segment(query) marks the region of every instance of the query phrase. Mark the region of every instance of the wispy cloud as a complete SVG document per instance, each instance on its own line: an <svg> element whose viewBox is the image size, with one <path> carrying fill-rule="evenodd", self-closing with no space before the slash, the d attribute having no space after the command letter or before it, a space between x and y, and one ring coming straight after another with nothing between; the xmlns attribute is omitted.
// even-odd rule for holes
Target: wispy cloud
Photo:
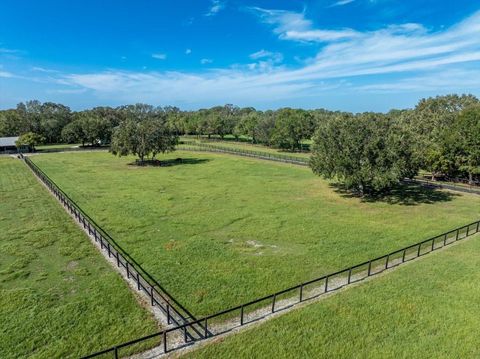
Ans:
<svg viewBox="0 0 480 359"><path fill-rule="evenodd" d="M480 78L480 69L450 69L449 71L435 70L419 76L411 76L395 81L391 81L387 82L383 81L376 83L355 87L360 91L366 91L376 93L394 93L416 91L424 91L447 92L454 88L462 89L462 91L467 91L478 90L479 85L478 78Z"/></svg>
<svg viewBox="0 0 480 359"><path fill-rule="evenodd" d="M200 61L201 64L206 65L204 64L209 64L213 63L213 60L208 58L202 58Z"/></svg>
<svg viewBox="0 0 480 359"><path fill-rule="evenodd" d="M189 48L188 47L185 51L185 54L188 55L192 53L192 50Z"/></svg>
<svg viewBox="0 0 480 359"><path fill-rule="evenodd" d="M0 69L0 77L5 78L12 78L16 76L14 74L7 71L1 71Z"/></svg>
<svg viewBox="0 0 480 359"><path fill-rule="evenodd" d="M334 7L346 5L351 3L355 1L356 0L340 0L338 1L337 1L330 5L330 7Z"/></svg>
<svg viewBox="0 0 480 359"><path fill-rule="evenodd" d="M226 3L220 0L212 0L211 3L211 5L209 9L205 14L205 16L209 17L215 15L225 8Z"/></svg>
<svg viewBox="0 0 480 359"><path fill-rule="evenodd" d="M160 60L165 60L167 57L167 55L163 53L155 53L151 55L153 59L154 58Z"/></svg>
<svg viewBox="0 0 480 359"><path fill-rule="evenodd" d="M358 37L361 34L351 29L314 29L313 22L305 17L305 13L301 13L290 11L265 9L257 7L253 7L249 9L252 11L265 23L273 26L274 33L278 34L281 39L308 42L328 42L345 39L350 39Z"/></svg>
<svg viewBox="0 0 480 359"><path fill-rule="evenodd" d="M274 62L280 62L283 60L283 56L281 53L277 52L272 52L263 49L249 55L250 58L254 60L263 59L270 59Z"/></svg>
<svg viewBox="0 0 480 359"><path fill-rule="evenodd" d="M59 73L59 71L58 70L48 69L43 67L37 66L35 66L31 68L32 71L46 73Z"/></svg>
<svg viewBox="0 0 480 359"><path fill-rule="evenodd" d="M467 89L480 90L478 83L480 76L480 11L455 25L438 31L432 31L419 24L393 24L374 31L353 31L356 36L326 41L314 57L292 68L273 60L280 54L262 49L249 55L255 63L223 68L208 68L195 73L179 72L134 72L114 70L89 73L55 74L56 81L75 89L85 89L99 98L113 98L125 102L137 101L171 103L255 103L307 97L328 95L328 91L335 87L337 93L341 91L374 92L403 91L421 91L428 88L437 91L463 91ZM291 18L298 28L308 24L308 31L317 31L302 12ZM275 22L274 31L282 37L291 26L285 22L280 25ZM204 65L212 62L206 58L201 60Z"/></svg>
<svg viewBox="0 0 480 359"><path fill-rule="evenodd" d="M17 54L21 52L20 50L6 48L2 47L1 49L0 47L0 54Z"/></svg>

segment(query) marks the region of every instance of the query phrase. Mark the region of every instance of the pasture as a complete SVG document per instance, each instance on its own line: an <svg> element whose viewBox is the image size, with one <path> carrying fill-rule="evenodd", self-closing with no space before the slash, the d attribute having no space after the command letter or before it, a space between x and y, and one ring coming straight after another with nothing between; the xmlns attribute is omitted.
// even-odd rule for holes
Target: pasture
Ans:
<svg viewBox="0 0 480 359"><path fill-rule="evenodd" d="M365 199L353 197L312 174L308 168L225 155L179 152L158 158L170 165L165 167L133 166L134 157L116 158L108 153L68 153L33 156L32 160L41 168L111 235L180 302L198 316L212 313L391 251L477 219L480 214L480 197L427 189L417 186L401 186L385 197ZM180 156L184 163L169 161Z"/></svg>
<svg viewBox="0 0 480 359"><path fill-rule="evenodd" d="M227 141L228 140L220 141L221 140L213 141L209 141L204 137L202 142L194 138L189 137L184 139L185 145L188 146L196 144L206 144L215 147L228 148L246 151L254 151L273 154L280 155L303 158L310 158L310 152L290 152L275 148L270 147L260 144L252 144L247 142ZM183 147L180 145L180 149Z"/></svg>
<svg viewBox="0 0 480 359"><path fill-rule="evenodd" d="M78 357L103 346L107 346L157 330L157 326L150 314L139 305L134 295L121 278L97 251L86 236L74 223L50 194L42 186L22 161L3 156L0 161L0 358L45 358Z"/></svg>
<svg viewBox="0 0 480 359"><path fill-rule="evenodd" d="M204 347L181 357L189 358L366 358L475 358L480 356L480 339L477 334L479 318L478 306L480 271L480 238L478 234L469 240L401 267L394 271L315 303L270 320L243 332L210 342Z"/></svg>

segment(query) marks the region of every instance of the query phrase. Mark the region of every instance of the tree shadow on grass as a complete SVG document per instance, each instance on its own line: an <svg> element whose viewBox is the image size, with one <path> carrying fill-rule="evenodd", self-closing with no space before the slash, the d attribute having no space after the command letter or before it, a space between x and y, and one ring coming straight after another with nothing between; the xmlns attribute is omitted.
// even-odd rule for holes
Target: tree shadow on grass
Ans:
<svg viewBox="0 0 480 359"><path fill-rule="evenodd" d="M182 165L192 165L205 163L210 161L210 159L194 158L177 158L173 159L157 160L159 159L151 160L144 160L142 163L140 160L136 160L136 161L128 164L129 166L148 167L168 167Z"/></svg>
<svg viewBox="0 0 480 359"><path fill-rule="evenodd" d="M330 187L334 188L335 192L340 194L343 198L360 198L362 202L370 203L375 202L384 202L390 204L396 204L410 206L422 204L433 204L439 202L447 202L460 195L458 194L440 190L436 188L424 186L413 183L399 183L390 190L385 192L373 193L362 196L349 190L343 184L330 184Z"/></svg>

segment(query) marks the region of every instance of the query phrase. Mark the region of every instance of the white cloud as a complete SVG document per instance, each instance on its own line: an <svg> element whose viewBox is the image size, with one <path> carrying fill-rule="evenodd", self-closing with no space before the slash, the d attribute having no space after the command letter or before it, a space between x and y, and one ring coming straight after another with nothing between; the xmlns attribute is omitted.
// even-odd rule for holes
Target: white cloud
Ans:
<svg viewBox="0 0 480 359"><path fill-rule="evenodd" d="M192 53L192 50L189 48L188 47L185 51L185 54L188 55Z"/></svg>
<svg viewBox="0 0 480 359"><path fill-rule="evenodd" d="M213 63L213 60L208 58L202 58L200 61L201 64L206 65L204 64L209 64Z"/></svg>
<svg viewBox="0 0 480 359"><path fill-rule="evenodd" d="M329 6L332 7L341 6L349 4L355 1L356 0L340 0L336 2Z"/></svg>
<svg viewBox="0 0 480 359"><path fill-rule="evenodd" d="M316 56L292 68L273 61L276 53L263 49L250 55L254 63L224 68L211 68L194 73L178 72L131 72L114 70L92 73L56 75L57 83L67 84L75 89L84 88L101 99L114 99L125 102L145 101L143 102L180 104L191 103L211 104L216 103L265 103L312 96L331 95L328 90L368 92L407 91L427 89L438 91L473 89L480 90L478 80L480 72L480 11L454 26L437 31L431 31L418 24L391 25L375 31L356 32L356 37L328 41L318 52ZM294 22L301 25L305 20L302 13ZM202 64L208 64L213 60L201 59Z"/></svg>
<svg viewBox="0 0 480 359"><path fill-rule="evenodd" d="M259 71L268 72L275 70L275 66L283 61L283 55L278 52L272 52L263 49L249 55L250 59L254 60L257 62L249 63L246 67L250 70L255 70ZM242 65L237 65L236 68L242 68Z"/></svg>
<svg viewBox="0 0 480 359"><path fill-rule="evenodd" d="M153 59L154 58L160 60L165 60L167 57L167 55L163 53L155 53L151 55Z"/></svg>
<svg viewBox="0 0 480 359"><path fill-rule="evenodd" d="M464 91L478 90L479 85L478 78L480 78L480 69L451 69L448 71L434 71L421 75L413 77L408 77L397 81L389 82L382 82L355 87L361 91L393 93L417 91L432 91L437 92L454 88L461 89Z"/></svg>
<svg viewBox="0 0 480 359"><path fill-rule="evenodd" d="M12 73L5 71L0 71L0 77L3 78L12 78L16 76Z"/></svg>
<svg viewBox="0 0 480 359"><path fill-rule="evenodd" d="M225 8L225 2L223 2L219 0L212 0L211 3L211 5L205 16L209 17L215 15Z"/></svg>
<svg viewBox="0 0 480 359"><path fill-rule="evenodd" d="M263 59L268 59L276 63L282 62L283 58L282 54L278 52L272 52L263 49L249 55L250 58L254 60Z"/></svg>
<svg viewBox="0 0 480 359"><path fill-rule="evenodd" d="M37 66L35 66L30 69L33 71L45 73L58 73L59 71L51 69L49 69Z"/></svg>
<svg viewBox="0 0 480 359"><path fill-rule="evenodd" d="M273 25L273 31L279 35L280 39L310 42L329 42L344 39L350 39L358 37L360 33L351 29L336 29L332 30L314 29L312 21L307 19L306 18L304 13L299 13L291 11L281 10L272 10L255 7L249 8L256 13L265 24Z"/></svg>
<svg viewBox="0 0 480 359"><path fill-rule="evenodd" d="M0 48L0 54L16 54L21 52L20 50L4 48Z"/></svg>

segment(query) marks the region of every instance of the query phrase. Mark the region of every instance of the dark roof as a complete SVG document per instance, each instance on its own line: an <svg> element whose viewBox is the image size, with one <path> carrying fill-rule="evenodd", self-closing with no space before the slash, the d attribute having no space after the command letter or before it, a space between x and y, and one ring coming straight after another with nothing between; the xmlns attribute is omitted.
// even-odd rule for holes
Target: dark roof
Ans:
<svg viewBox="0 0 480 359"><path fill-rule="evenodd" d="M16 146L15 142L17 141L19 137L0 137L0 147L5 147Z"/></svg>

